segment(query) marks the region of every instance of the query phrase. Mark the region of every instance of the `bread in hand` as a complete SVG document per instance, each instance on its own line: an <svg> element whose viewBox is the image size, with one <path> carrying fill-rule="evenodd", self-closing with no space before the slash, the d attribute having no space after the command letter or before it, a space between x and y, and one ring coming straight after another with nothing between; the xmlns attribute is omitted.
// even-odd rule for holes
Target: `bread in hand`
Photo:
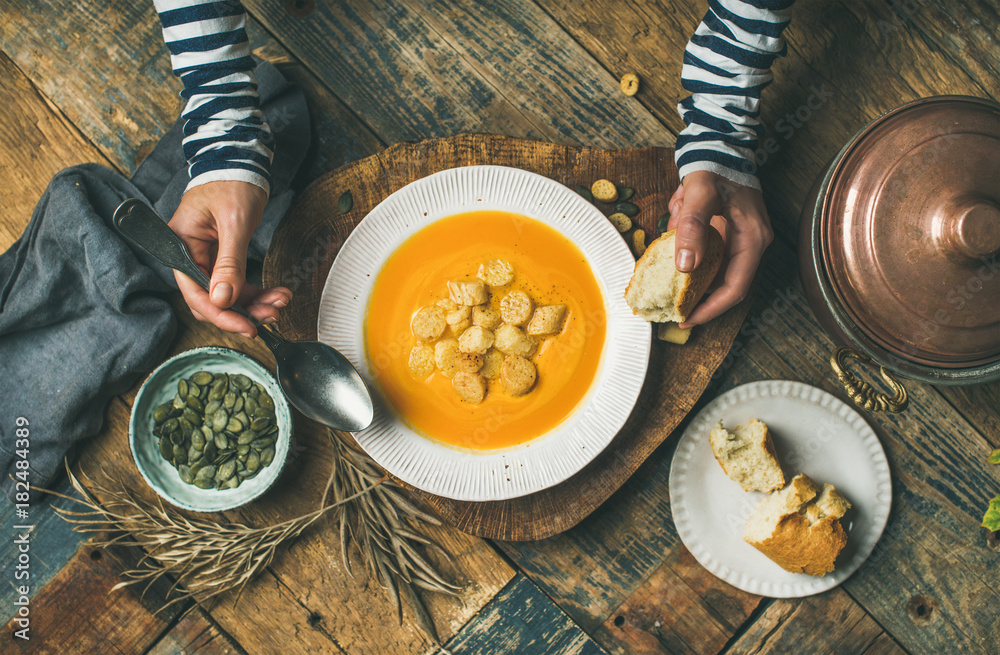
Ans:
<svg viewBox="0 0 1000 655"><path fill-rule="evenodd" d="M744 426L737 426L732 432L725 429L721 421L711 431L709 439L713 452L726 474L732 479L740 484L744 491L770 492L785 486L785 478L776 456L773 444L767 426L757 419L753 419Z"/></svg>
<svg viewBox="0 0 1000 655"><path fill-rule="evenodd" d="M625 298L634 313L649 322L684 322L717 273L723 257L724 242L721 236L712 226L708 227L709 238L706 250L698 267L691 274L677 271L674 261L676 230L670 230L649 244L644 253L636 263L634 273L625 291Z"/></svg>
<svg viewBox="0 0 1000 655"><path fill-rule="evenodd" d="M771 494L760 502L747 523L743 539L787 571L818 576L834 571L836 558L846 544L847 536L839 522L851 505L832 485L826 484L821 488L805 474L799 474L782 490Z"/></svg>

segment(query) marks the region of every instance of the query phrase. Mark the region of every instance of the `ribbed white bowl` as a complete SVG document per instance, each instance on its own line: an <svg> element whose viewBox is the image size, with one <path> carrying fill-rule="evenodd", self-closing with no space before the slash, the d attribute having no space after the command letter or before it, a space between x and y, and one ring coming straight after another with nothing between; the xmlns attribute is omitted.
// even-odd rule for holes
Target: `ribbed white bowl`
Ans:
<svg viewBox="0 0 1000 655"><path fill-rule="evenodd" d="M621 236L592 204L561 184L539 175L518 169L496 166L474 166L446 170L417 181L390 195L367 215L346 240L332 267L321 298L318 320L318 339L343 352L375 391L377 387L364 348L364 323L369 296L377 275L389 255L411 235L437 220L460 213L482 209L509 211L545 222L575 243L587 258L603 293L607 315L606 339L598 374L582 406L555 430L520 446L489 452L464 451L429 440L412 431L386 407L384 398L376 397L374 424L355 435L360 446L388 471L416 487L440 496L467 501L503 500L533 493L561 482L581 469L606 447L629 416L644 382L651 343L650 325L634 316L622 297L633 270L635 260Z"/></svg>

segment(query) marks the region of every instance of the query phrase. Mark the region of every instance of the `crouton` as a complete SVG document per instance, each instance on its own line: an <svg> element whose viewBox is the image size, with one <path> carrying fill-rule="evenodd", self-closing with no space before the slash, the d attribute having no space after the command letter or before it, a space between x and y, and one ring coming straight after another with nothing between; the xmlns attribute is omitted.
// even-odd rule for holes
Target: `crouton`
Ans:
<svg viewBox="0 0 1000 655"><path fill-rule="evenodd" d="M527 335L545 335L558 334L562 328L562 323L566 310L566 305L562 304L542 306L536 308L527 327Z"/></svg>
<svg viewBox="0 0 1000 655"><path fill-rule="evenodd" d="M479 375L475 373L464 371L458 371L452 379L452 386L462 401L472 403L480 403L484 399L486 391L486 387L484 379Z"/></svg>
<svg viewBox="0 0 1000 655"><path fill-rule="evenodd" d="M536 370L534 364L525 357L515 356L506 356L501 367L500 380L508 394L515 396L521 396L528 392L534 385L536 378Z"/></svg>
<svg viewBox="0 0 1000 655"><path fill-rule="evenodd" d="M657 338L660 340L677 344L685 344L690 336L691 328L681 329L676 321L675 322L659 323L657 331Z"/></svg>
<svg viewBox="0 0 1000 655"><path fill-rule="evenodd" d="M509 262L501 259L494 259L483 263L480 267L478 273L478 277L484 281L489 287L495 287L506 286L512 282L514 275L513 268Z"/></svg>
<svg viewBox="0 0 1000 655"><path fill-rule="evenodd" d="M441 307L447 313L451 312L461 307L450 298L443 298L438 300L435 304Z"/></svg>
<svg viewBox="0 0 1000 655"><path fill-rule="evenodd" d="M534 307L534 303L528 295L521 291L512 291L505 296L501 301L501 317L505 323L515 326L522 326L530 320Z"/></svg>
<svg viewBox="0 0 1000 655"><path fill-rule="evenodd" d="M427 377L433 373L435 369L435 350L432 346L425 344L417 344L411 351L408 363L411 374L415 377L422 379Z"/></svg>
<svg viewBox="0 0 1000 655"><path fill-rule="evenodd" d="M467 321L470 319L472 307L465 305L461 305L446 314L446 320L447 324L452 326L459 324L463 321Z"/></svg>
<svg viewBox="0 0 1000 655"><path fill-rule="evenodd" d="M501 367L504 357L503 353L495 348L490 348L483 357L483 361L482 366L479 370L480 375L487 379L492 380L497 378L500 374Z"/></svg>
<svg viewBox="0 0 1000 655"><path fill-rule="evenodd" d="M449 335L457 339L472 325L469 319L464 319L456 323L448 326Z"/></svg>
<svg viewBox="0 0 1000 655"><path fill-rule="evenodd" d="M472 308L472 324L489 330L493 330L500 324L501 320L500 313L491 307L483 305L481 306L476 306Z"/></svg>
<svg viewBox="0 0 1000 655"><path fill-rule="evenodd" d="M488 301L489 295L486 286L482 280L476 279L469 279L465 280L454 280L448 282L448 286L451 300L460 305L468 305L470 306L482 304Z"/></svg>
<svg viewBox="0 0 1000 655"><path fill-rule="evenodd" d="M494 333L478 326L471 326L459 337L459 348L461 352L484 355L493 344L495 339Z"/></svg>
<svg viewBox="0 0 1000 655"><path fill-rule="evenodd" d="M537 340L532 337L526 335L520 328L505 323L499 326L494 334L495 336L494 344L497 349L506 355L514 355L524 357L530 357L534 354L537 347Z"/></svg>
<svg viewBox="0 0 1000 655"><path fill-rule="evenodd" d="M459 342L454 339L448 338L437 342L434 347L435 357L434 357L437 368L447 377L453 377L457 371L457 356L459 352Z"/></svg>
<svg viewBox="0 0 1000 655"><path fill-rule="evenodd" d="M482 368L484 359L483 355L470 353L459 352L456 358L456 365L459 371L473 372L477 372Z"/></svg>
<svg viewBox="0 0 1000 655"><path fill-rule="evenodd" d="M443 308L436 306L426 306L417 311L411 320L411 331L418 340L426 342L432 342L441 337L447 325Z"/></svg>
<svg viewBox="0 0 1000 655"><path fill-rule="evenodd" d="M614 203L618 198L618 192L614 184L610 181L606 179L600 179L592 183L591 192L595 200L606 203Z"/></svg>

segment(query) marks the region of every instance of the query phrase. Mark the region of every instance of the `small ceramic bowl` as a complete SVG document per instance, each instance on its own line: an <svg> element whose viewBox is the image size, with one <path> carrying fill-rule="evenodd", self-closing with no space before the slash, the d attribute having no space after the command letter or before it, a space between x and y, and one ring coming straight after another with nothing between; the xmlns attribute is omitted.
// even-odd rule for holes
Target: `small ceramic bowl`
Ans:
<svg viewBox="0 0 1000 655"><path fill-rule="evenodd" d="M208 346L186 351L166 361L150 374L139 390L134 403L129 426L130 449L139 471L148 484L163 498L177 507L198 512L212 512L232 509L244 505L264 493L280 475L290 446L292 429L291 410L278 382L261 364L243 353L227 348ZM273 461L254 477L243 481L237 488L224 490L202 489L183 481L174 467L159 454L159 438L152 433L154 408L173 399L177 392L177 382L199 371L214 373L243 374L262 385L274 401L276 423L279 428Z"/></svg>

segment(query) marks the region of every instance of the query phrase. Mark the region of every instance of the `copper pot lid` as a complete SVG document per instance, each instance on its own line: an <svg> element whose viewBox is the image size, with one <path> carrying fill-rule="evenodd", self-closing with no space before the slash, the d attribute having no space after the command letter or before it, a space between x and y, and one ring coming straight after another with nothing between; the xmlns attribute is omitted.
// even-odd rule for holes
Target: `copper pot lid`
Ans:
<svg viewBox="0 0 1000 655"><path fill-rule="evenodd" d="M1000 360L1000 103L971 97L943 96L918 100L887 113L862 130L844 150L835 165L823 206L822 255L826 273L839 299L857 325L876 343L903 358L933 366L961 369Z"/></svg>

